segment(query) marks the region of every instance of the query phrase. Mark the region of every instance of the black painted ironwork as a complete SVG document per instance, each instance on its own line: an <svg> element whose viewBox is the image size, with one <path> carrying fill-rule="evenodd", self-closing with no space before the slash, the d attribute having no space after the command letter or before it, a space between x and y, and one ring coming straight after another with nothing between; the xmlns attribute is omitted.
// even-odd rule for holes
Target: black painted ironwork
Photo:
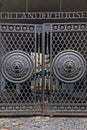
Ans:
<svg viewBox="0 0 87 130"><path fill-rule="evenodd" d="M87 115L87 74L86 70L87 58L87 23L51 23L40 25L42 24L24 24L0 23L0 115L40 115L44 114L47 115Z"/></svg>
<svg viewBox="0 0 87 130"><path fill-rule="evenodd" d="M56 56L53 61L53 66L52 64L54 74L57 78L58 79L63 82L70 83L76 82L76 81L80 80L83 76L86 70L86 63L84 58L81 54L74 50L67 50L69 49L62 51L56 55Z"/></svg>
<svg viewBox="0 0 87 130"><path fill-rule="evenodd" d="M24 82L29 79L32 75L34 67L34 65L33 61L29 55L23 51L17 50L13 51L12 51L8 53L3 57L5 58L2 58L1 65L1 70L2 74L4 77L6 79L11 82L16 83L20 83Z"/></svg>

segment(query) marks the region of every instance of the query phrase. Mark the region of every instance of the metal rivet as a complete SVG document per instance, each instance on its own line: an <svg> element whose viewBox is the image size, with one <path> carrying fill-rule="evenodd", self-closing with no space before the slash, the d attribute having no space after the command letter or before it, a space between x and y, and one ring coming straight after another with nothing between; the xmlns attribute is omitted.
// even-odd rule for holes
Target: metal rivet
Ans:
<svg viewBox="0 0 87 130"><path fill-rule="evenodd" d="M23 26L22 30L25 31L27 30L27 27L25 26Z"/></svg>
<svg viewBox="0 0 87 130"><path fill-rule="evenodd" d="M67 29L70 30L72 29L72 26L71 25L67 25Z"/></svg>
<svg viewBox="0 0 87 130"><path fill-rule="evenodd" d="M57 30L58 28L58 26L56 25L52 27L54 28L52 29Z"/></svg>
<svg viewBox="0 0 87 130"><path fill-rule="evenodd" d="M30 31L33 31L34 29L33 25L32 27L31 25L29 28Z"/></svg>
<svg viewBox="0 0 87 130"><path fill-rule="evenodd" d="M65 28L65 26L64 25L60 25L60 30L64 30Z"/></svg>
<svg viewBox="0 0 87 130"><path fill-rule="evenodd" d="M9 30L13 30L14 28L14 26L9 26Z"/></svg>
<svg viewBox="0 0 87 130"><path fill-rule="evenodd" d="M7 26L3 25L2 24L2 28L1 26L2 30L6 30L7 28Z"/></svg>
<svg viewBox="0 0 87 130"><path fill-rule="evenodd" d="M81 29L85 29L87 27L85 25L81 25L80 27Z"/></svg>
<svg viewBox="0 0 87 130"><path fill-rule="evenodd" d="M19 30L20 32L21 28L20 26L16 26L15 28L18 32Z"/></svg>
<svg viewBox="0 0 87 130"><path fill-rule="evenodd" d="M74 29L77 30L78 30L78 25L74 25Z"/></svg>

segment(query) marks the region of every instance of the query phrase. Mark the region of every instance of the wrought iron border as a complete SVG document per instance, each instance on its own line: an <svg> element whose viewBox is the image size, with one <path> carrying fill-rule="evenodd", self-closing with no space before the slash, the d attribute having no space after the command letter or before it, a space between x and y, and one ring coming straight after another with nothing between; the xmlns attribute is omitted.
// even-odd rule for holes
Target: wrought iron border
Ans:
<svg viewBox="0 0 87 130"><path fill-rule="evenodd" d="M35 31L36 26L33 24L28 25L30 24L14 24L4 23L0 23L0 32L24 32L29 33L27 32L31 33L30 32L34 33L36 30Z"/></svg>

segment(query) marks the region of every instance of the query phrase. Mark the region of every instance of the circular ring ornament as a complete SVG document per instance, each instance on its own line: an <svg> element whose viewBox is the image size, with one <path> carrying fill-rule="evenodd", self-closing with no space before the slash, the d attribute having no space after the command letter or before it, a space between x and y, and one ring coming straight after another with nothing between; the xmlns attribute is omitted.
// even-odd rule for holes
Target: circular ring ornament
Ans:
<svg viewBox="0 0 87 130"><path fill-rule="evenodd" d="M65 50L60 52L55 56L55 57L52 64L52 69L54 74L57 79L63 82L68 83L73 83L81 79L83 76L86 70L86 62L83 56L78 52L74 50Z"/></svg>
<svg viewBox="0 0 87 130"><path fill-rule="evenodd" d="M1 71L4 78L9 81L13 83L22 83L26 81L32 76L34 68L34 64L32 59L26 52L19 50L14 50L16 51L12 51L8 53L2 58L1 65Z"/></svg>

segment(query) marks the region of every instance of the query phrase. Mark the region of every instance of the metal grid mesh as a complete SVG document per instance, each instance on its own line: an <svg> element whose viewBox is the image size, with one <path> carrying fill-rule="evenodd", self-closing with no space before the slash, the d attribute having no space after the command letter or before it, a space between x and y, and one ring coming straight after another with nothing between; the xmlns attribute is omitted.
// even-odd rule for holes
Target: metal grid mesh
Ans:
<svg viewBox="0 0 87 130"><path fill-rule="evenodd" d="M64 83L56 79L52 71L51 76L51 101L50 101L52 105L52 109L61 110L59 111L70 110L82 110L80 109L86 110L87 100L87 74L85 73L84 77L80 79L81 80L75 83L67 84L69 83ZM79 24L71 25L66 24L66 25L59 24L59 25L54 24L52 27L53 27L51 35L52 35L51 52L50 50L52 62L54 58L59 52L60 52L64 50L70 49L75 50L81 53L84 57L87 63L87 38L86 25L83 26L83 25L80 26ZM56 31L57 30L59 31Z"/></svg>
<svg viewBox="0 0 87 130"><path fill-rule="evenodd" d="M39 114L43 114L45 111L45 114L52 114L52 112L56 112L57 115L61 112L69 113L73 112L73 111L78 113L79 111L84 112L86 112L87 108L87 76L86 72L85 75L78 81L74 83L65 83L57 79L54 74L52 68L52 63L56 55L64 50L68 50L69 49L74 50L80 53L84 58L87 63L87 24L85 23L71 23L63 24L65 23L61 24L49 24L39 25L11 24L0 24L0 31L1 29L0 36L0 111L6 110L11 112L9 113L12 113L15 109L17 113L18 111L22 110L21 115L23 111L24 110L31 113L31 114L35 114L39 112ZM14 51L16 50L20 50L29 54L31 57L34 63L34 71L32 75L28 80L24 82L19 84L17 83L12 83L8 81L2 76L1 69L1 64L3 56L10 52ZM35 113L32 113L33 109Z"/></svg>
<svg viewBox="0 0 87 130"><path fill-rule="evenodd" d="M27 53L31 56L34 63L35 65L36 63L36 37L35 26L33 25L1 25L0 42L0 63L2 58L2 57L9 52L16 50L21 50ZM36 68L35 66L33 74L29 79L29 80L23 83L18 84L12 83L8 81L3 78L2 74L0 74L0 105L1 103L3 107L3 104L8 105L9 103L9 107L11 104L15 104L17 108L17 103L18 105L18 106L22 106L26 108L24 109L27 109L25 104L27 103L27 108L29 104L29 106L33 106L32 109L34 109L36 100L36 84L35 86L36 80ZM1 107L0 107L1 110L3 108ZM37 69L38 71L38 66ZM1 73L1 69L0 71ZM28 109L30 109L29 107Z"/></svg>

